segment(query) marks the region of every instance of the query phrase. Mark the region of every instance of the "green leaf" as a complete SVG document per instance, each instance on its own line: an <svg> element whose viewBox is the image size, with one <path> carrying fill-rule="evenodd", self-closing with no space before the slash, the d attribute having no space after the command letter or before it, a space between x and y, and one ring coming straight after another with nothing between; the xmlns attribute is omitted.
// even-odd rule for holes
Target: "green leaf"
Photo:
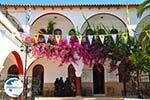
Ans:
<svg viewBox="0 0 150 100"><path fill-rule="evenodd" d="M139 7L137 11L137 17L141 17L143 13L145 10L150 8L150 0L145 0Z"/></svg>

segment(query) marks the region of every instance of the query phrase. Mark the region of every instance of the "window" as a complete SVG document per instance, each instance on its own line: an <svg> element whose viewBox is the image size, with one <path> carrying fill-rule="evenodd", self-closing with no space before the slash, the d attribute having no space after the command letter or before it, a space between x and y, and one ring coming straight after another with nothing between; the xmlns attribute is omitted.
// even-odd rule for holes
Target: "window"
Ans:
<svg viewBox="0 0 150 100"><path fill-rule="evenodd" d="M54 35L62 35L62 30L57 28L57 29L54 30Z"/></svg>

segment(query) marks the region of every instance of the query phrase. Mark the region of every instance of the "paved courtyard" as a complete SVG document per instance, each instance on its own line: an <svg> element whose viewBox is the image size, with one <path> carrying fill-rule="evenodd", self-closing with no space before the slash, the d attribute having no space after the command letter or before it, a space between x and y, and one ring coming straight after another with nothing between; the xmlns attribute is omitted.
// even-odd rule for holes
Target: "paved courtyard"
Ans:
<svg viewBox="0 0 150 100"><path fill-rule="evenodd" d="M150 99L143 99L133 98L129 98L115 97L36 97L35 100L150 100Z"/></svg>

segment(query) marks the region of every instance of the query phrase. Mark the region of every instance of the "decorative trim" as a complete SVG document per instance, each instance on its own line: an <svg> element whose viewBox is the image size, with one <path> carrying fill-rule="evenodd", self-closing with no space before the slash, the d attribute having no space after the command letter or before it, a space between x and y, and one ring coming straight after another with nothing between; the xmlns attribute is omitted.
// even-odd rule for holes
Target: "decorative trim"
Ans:
<svg viewBox="0 0 150 100"><path fill-rule="evenodd" d="M12 52L12 53L14 56L16 60L19 74L24 74L23 67L22 59L21 58L19 54L15 51Z"/></svg>

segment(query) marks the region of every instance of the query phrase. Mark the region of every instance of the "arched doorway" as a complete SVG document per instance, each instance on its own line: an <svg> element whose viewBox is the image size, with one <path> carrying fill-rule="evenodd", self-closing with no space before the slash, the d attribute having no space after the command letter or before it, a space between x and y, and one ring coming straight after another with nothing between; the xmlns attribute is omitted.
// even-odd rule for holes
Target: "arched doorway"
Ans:
<svg viewBox="0 0 150 100"><path fill-rule="evenodd" d="M93 86L94 90L94 94L104 94L104 67L100 64L95 64L93 68L93 84L94 88Z"/></svg>
<svg viewBox="0 0 150 100"><path fill-rule="evenodd" d="M32 81L32 94L35 96L43 95L43 85L44 77L43 79L44 75L44 69L42 65L37 65L33 68Z"/></svg>
<svg viewBox="0 0 150 100"><path fill-rule="evenodd" d="M72 85L73 92L72 95L73 96L77 95L76 94L76 89L75 91L76 87L76 79L75 70L72 64L71 63L68 67L68 77Z"/></svg>
<svg viewBox="0 0 150 100"><path fill-rule="evenodd" d="M13 65L9 67L8 72L8 78L17 77L18 77L19 72L18 69L16 65Z"/></svg>
<svg viewBox="0 0 150 100"><path fill-rule="evenodd" d="M72 64L71 63L68 67L68 77L70 80L70 81L75 83L76 79L75 70Z"/></svg>

